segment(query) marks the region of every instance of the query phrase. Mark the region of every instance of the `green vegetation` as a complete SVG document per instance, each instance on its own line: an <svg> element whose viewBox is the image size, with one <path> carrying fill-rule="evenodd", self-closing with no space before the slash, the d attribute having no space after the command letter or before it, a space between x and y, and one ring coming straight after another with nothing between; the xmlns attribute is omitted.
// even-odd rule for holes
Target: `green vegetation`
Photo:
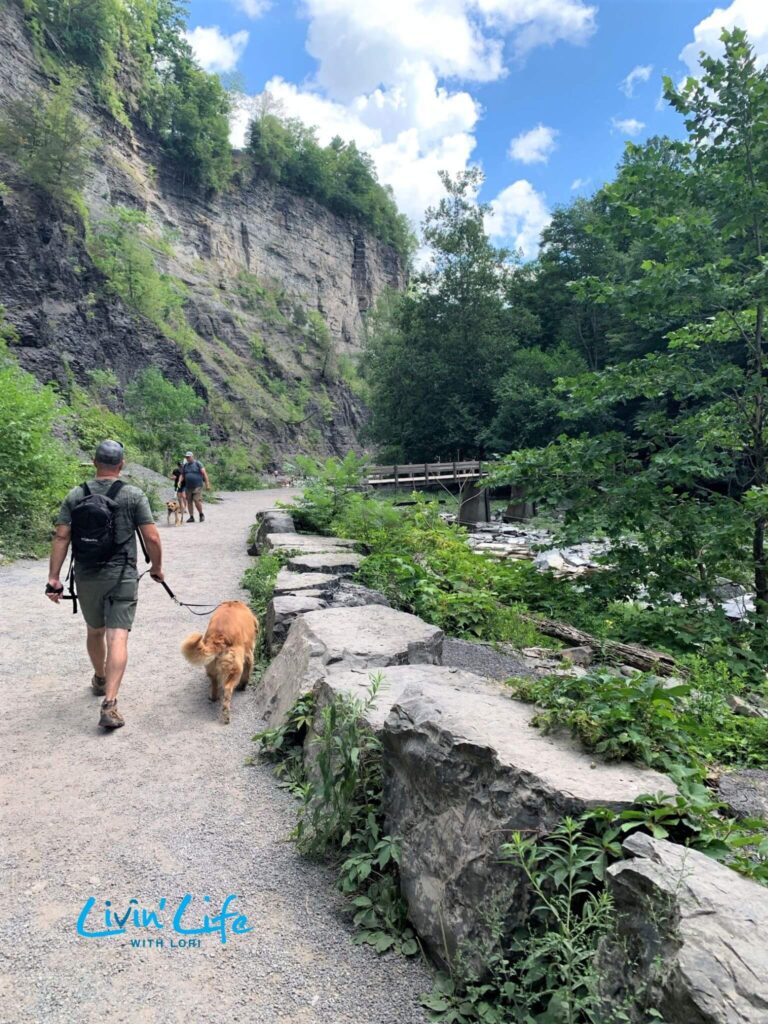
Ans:
<svg viewBox="0 0 768 1024"><path fill-rule="evenodd" d="M299 194L312 197L338 215L357 219L375 235L396 249L407 259L413 247L413 237L407 219L398 211L391 189L379 184L373 162L366 154L359 151L353 142L346 143L336 136L326 148L318 145L315 130L294 119L286 119L266 110L255 117L251 124L246 152L250 160L254 175L279 182Z"/></svg>
<svg viewBox="0 0 768 1024"><path fill-rule="evenodd" d="M157 270L156 257L162 243L147 230L150 223L148 216L141 211L117 206L108 217L94 228L89 249L95 264L107 277L109 290L120 296L128 306L147 317L159 326L174 329L185 323L183 309L185 296L181 283Z"/></svg>
<svg viewBox="0 0 768 1024"><path fill-rule="evenodd" d="M297 824L292 837L303 854L332 862L338 871L338 887L348 898L357 932L355 941L368 944L380 953L393 949L405 955L415 955L420 948L407 919L406 907L399 891L398 863L400 854L397 842L384 832L382 755L380 740L361 723L366 712L375 704L382 681L381 675L372 676L366 701L337 695L318 711L310 697L297 702L284 727L254 735L263 755L277 761L277 771L300 801ZM313 770L305 771L301 751L308 732L312 732Z"/></svg>
<svg viewBox="0 0 768 1024"><path fill-rule="evenodd" d="M78 194L85 177L93 143L84 121L73 111L73 98L78 83L73 76L62 75L60 81L47 98L40 96L23 98L7 104L0 118L0 150L16 163L20 176L30 185L47 193L56 199L72 202Z"/></svg>
<svg viewBox="0 0 768 1024"><path fill-rule="evenodd" d="M540 841L516 832L501 848L501 860L516 866L527 881L530 901L526 925L505 936L503 915L498 913L489 920L490 941L464 952L454 968L454 977L440 976L432 993L422 1000L432 1019L452 1024L506 1024L511 1021L563 1024L605 1024L600 1012L596 959L599 943L614 922L611 898L602 885L606 866L620 857L619 829L606 827L604 818L595 813L576 820L567 817ZM471 957L483 965L485 976L479 980L477 967L468 962Z"/></svg>
<svg viewBox="0 0 768 1024"><path fill-rule="evenodd" d="M53 427L60 414L60 404L52 386L40 386L33 376L20 368L8 348L8 343L15 341L15 333L4 319L4 310L0 306L0 549L4 556L38 553L50 537L53 518L63 495L76 481L78 466L54 435Z"/></svg>
<svg viewBox="0 0 768 1024"><path fill-rule="evenodd" d="M231 148L228 140L230 100L219 78L201 70L183 33L186 22L185 6L180 0L137 0L128 4L118 0L23 0L24 11L41 55L52 71L74 68L86 76L96 96L117 119L128 126L135 117L157 132L167 154L178 166L184 182L195 187L221 189L228 183L231 171Z"/></svg>
<svg viewBox="0 0 768 1024"><path fill-rule="evenodd" d="M175 385L166 379L157 368L153 367L142 372L125 390L125 403L128 417L137 433L138 442L145 450L159 452L163 457L166 467L175 463L184 450L202 451L207 444L207 429L202 425L193 421L202 411L204 402L188 383Z"/></svg>
<svg viewBox="0 0 768 1024"><path fill-rule="evenodd" d="M768 521L768 448L766 416L764 246L768 211L768 151L764 138L768 107L768 71L758 68L743 31L724 33L725 57L702 60L702 77L680 88L666 82L666 98L685 120L688 136L682 142L657 137L642 145L629 144L614 183L554 214L537 263L521 266L491 247L483 231L482 212L471 201L476 178L446 179L447 199L426 220L434 261L409 295L388 298L372 321L364 369L371 392L371 437L396 461L505 453L490 482L516 485L560 526L561 539L607 538L612 544L606 570L586 580L581 594L564 587L551 597L575 624L595 625L677 651L715 654L718 660L750 662L756 675L764 660L768 614L768 557L764 540ZM728 580L755 592L755 614L744 624L728 623L720 610L722 587ZM744 197L734 213L733 195Z"/></svg>
<svg viewBox="0 0 768 1024"><path fill-rule="evenodd" d="M621 838L637 830L699 850L761 883L768 884L768 844L765 821L737 820L716 800L706 782L722 766L763 765L768 754L768 721L734 715L726 698L764 688L763 667L744 657L729 662L716 659L738 637L738 628L703 629L698 654L691 654L691 634L668 630L669 647L680 657L681 682L639 673L630 677L605 664L580 677L569 675L509 680L512 694L539 705L534 723L543 730L566 728L605 759L633 759L666 771L678 787L677 795L647 794L622 813L600 808L575 821L565 818L548 836L513 835L500 854L525 877L531 905L524 927L510 927L510 908L520 904L515 894L481 910L488 923L488 940L462 949L424 1003L434 1020L454 1024L504 1024L509 1020L603 1024L598 1000L599 943L612 927L613 912L605 886L605 867L622 857ZM436 506L414 494L414 505L399 509L361 493L361 465L351 457L345 463L301 463L308 484L294 515L303 526L357 539L368 551L357 578L381 590L397 605L443 627L449 635L531 643L537 610L571 612L625 640L622 628L637 631L640 608L623 621L598 587L589 595L583 577L578 584L536 572L530 565L497 561L469 550L462 531L440 520ZM297 795L304 801L306 781L294 752L290 768ZM321 803L309 811L332 823L331 796L313 794ZM647 991L627 996L627 1021L636 1008L646 1009ZM659 622L651 608L649 629ZM712 613L700 608L701 624Z"/></svg>

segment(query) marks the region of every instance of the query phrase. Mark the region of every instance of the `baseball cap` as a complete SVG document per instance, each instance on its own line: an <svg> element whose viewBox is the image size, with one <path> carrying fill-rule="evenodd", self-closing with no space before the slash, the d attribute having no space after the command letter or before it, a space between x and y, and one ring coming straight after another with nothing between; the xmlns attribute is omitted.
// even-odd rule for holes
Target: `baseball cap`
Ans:
<svg viewBox="0 0 768 1024"><path fill-rule="evenodd" d="M192 451L188 451L185 453L185 457L192 457L194 456L194 452Z"/></svg>
<svg viewBox="0 0 768 1024"><path fill-rule="evenodd" d="M97 446L94 457L94 461L99 464L112 466L120 464L124 458L124 450L122 444L114 440L108 439L103 441Z"/></svg>

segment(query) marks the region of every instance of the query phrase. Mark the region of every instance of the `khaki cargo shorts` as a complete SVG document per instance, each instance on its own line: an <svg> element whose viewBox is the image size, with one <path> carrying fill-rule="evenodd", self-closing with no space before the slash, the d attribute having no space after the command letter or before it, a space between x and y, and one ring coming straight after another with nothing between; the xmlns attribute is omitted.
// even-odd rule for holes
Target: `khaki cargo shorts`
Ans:
<svg viewBox="0 0 768 1024"><path fill-rule="evenodd" d="M121 577L111 576L76 576L76 590L86 624L94 629L111 628L131 630L136 612L138 596L138 579L134 571Z"/></svg>
<svg viewBox="0 0 768 1024"><path fill-rule="evenodd" d="M202 494L203 490L202 486L197 486L199 487L191 488L187 487L186 492L188 499L198 500L202 500Z"/></svg>

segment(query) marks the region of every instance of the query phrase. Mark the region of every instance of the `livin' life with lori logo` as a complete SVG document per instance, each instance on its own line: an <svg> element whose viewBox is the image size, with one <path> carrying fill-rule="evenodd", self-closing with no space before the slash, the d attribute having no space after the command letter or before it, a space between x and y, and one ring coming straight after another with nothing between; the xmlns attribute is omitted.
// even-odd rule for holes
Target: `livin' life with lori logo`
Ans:
<svg viewBox="0 0 768 1024"><path fill-rule="evenodd" d="M217 935L221 944L225 945L231 936L244 935L254 930L248 924L247 915L231 907L238 897L234 894L227 895L218 912L210 913L215 909L210 896L203 896L201 901L196 902L192 894L188 893L176 901L161 897L154 906L141 905L135 896L120 910L107 898L99 908L96 897L91 896L85 901L78 917L76 928L78 935L91 939L111 938L126 935L130 932L152 933L152 938L144 937L131 939L131 945L162 945L164 940L156 935L165 931L171 946L199 947L202 936ZM181 938L171 939L171 935Z"/></svg>

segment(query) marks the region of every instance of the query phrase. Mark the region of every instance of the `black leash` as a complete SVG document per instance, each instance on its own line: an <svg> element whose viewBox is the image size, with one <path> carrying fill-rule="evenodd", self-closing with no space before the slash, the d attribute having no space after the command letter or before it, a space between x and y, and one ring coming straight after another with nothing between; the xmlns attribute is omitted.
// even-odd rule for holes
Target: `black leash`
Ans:
<svg viewBox="0 0 768 1024"><path fill-rule="evenodd" d="M219 604L188 603L180 601L165 581L152 576L155 581L160 583L170 598L177 606L187 609L191 614L199 616L209 616ZM75 587L75 581L73 569L73 555L70 559L69 570L65 579L69 583L70 594L64 595L64 587L55 588L46 583L45 594L58 593L62 599L73 602L73 614L77 614L78 606L78 599ZM146 563L150 563L151 560L141 532L137 530L137 535ZM138 575L137 585L145 575L151 574L149 569ZM205 611L195 611L196 608L203 608Z"/></svg>
<svg viewBox="0 0 768 1024"><path fill-rule="evenodd" d="M188 603L180 601L165 581L152 576L155 582L159 582L173 602L178 606L182 608L186 608L192 614L200 616L205 616L210 615L219 604ZM140 581L150 570L146 570L139 577ZM194 611L195 608L202 608L207 609L204 611Z"/></svg>
<svg viewBox="0 0 768 1024"><path fill-rule="evenodd" d="M201 616L206 616L211 614L219 604L214 604L188 603L179 601L175 594L164 580L158 580L153 576L155 581L160 583L173 602L178 606L189 610L191 614ZM150 557L140 530L138 530L137 535L147 564L151 562ZM146 570L138 577L139 581L151 570ZM205 611L194 611L195 608L205 608Z"/></svg>

